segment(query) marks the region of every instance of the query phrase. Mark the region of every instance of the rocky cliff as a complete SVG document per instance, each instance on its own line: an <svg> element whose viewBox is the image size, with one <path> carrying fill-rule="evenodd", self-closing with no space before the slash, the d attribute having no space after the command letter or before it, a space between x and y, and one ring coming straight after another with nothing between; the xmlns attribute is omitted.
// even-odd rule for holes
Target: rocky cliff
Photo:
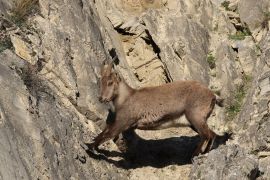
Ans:
<svg viewBox="0 0 270 180"><path fill-rule="evenodd" d="M0 0L0 153L0 179L167 179L270 179L270 127L269 114L270 76L270 24L270 2L266 0L199 0L118 0L112 1L70 0L66 1L34 0L18 0L14 1ZM227 132L232 133L231 139L208 153L191 159L191 155L199 137L191 130L186 128L178 129L174 128L158 131L135 131L140 137L133 157L123 157L113 142L107 142L101 148L110 151L95 155L91 154L85 150L83 143L89 142L103 129L108 113L108 107L98 102L100 69L102 62L113 58L112 49L116 50L120 62L115 67L124 79L134 88L161 84L183 79L193 79L202 82L225 100L225 108L216 107L208 123L216 133L221 134Z"/></svg>

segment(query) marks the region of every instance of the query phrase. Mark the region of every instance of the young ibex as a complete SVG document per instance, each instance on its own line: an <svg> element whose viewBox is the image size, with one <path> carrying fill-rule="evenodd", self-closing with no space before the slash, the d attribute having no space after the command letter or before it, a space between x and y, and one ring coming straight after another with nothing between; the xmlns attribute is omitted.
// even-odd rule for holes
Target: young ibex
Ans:
<svg viewBox="0 0 270 180"><path fill-rule="evenodd" d="M204 153L209 151L216 136L214 132L210 130L207 124L207 120L211 113L216 103L221 106L222 100L217 98L209 89L200 83L195 81L181 81L169 83L160 86L137 89L132 88L122 79L118 75L114 70L112 62L104 65L101 70L101 78L100 87L101 93L100 102L108 102L112 101L115 107L115 120L112 124L107 124L105 129L95 138L91 148L97 148L102 143L108 140L116 137L121 133L131 129L152 130L161 129L162 125L178 118L184 114L189 122L190 126L200 135L201 141L198 145L193 155L197 155L200 153Z"/></svg>

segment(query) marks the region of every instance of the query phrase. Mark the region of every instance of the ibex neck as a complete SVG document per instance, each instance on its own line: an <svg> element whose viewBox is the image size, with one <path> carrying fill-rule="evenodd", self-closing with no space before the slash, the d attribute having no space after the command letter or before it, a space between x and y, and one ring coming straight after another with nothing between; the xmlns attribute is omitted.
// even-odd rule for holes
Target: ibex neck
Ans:
<svg viewBox="0 0 270 180"><path fill-rule="evenodd" d="M114 103L116 106L117 107L121 106L127 99L127 98L131 96L134 91L134 89L130 87L127 83L122 80L122 81L119 82L118 89L118 93L116 98L114 102Z"/></svg>

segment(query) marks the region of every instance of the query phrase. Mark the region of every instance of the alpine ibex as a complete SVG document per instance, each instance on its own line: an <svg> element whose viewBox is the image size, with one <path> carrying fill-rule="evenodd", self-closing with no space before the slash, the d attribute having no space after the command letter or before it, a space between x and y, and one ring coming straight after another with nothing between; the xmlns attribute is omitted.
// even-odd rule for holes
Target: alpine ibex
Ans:
<svg viewBox="0 0 270 180"><path fill-rule="evenodd" d="M105 129L96 137L91 145L92 148L97 148L102 143L108 140L116 137L121 133L131 129L154 130L163 128L162 125L172 122L184 114L189 122L189 126L195 130L201 136L201 141L198 145L193 155L197 155L200 153L204 153L209 151L212 145L216 135L207 125L207 120L216 104L222 106L222 100L217 98L207 87L196 81L181 81L169 83L160 86L152 87L147 87L139 89L133 89L122 79L118 75L113 68L113 62L105 64L104 65L101 70L100 95L100 102L108 102L112 101L114 105L116 114L114 122L106 125Z"/></svg>

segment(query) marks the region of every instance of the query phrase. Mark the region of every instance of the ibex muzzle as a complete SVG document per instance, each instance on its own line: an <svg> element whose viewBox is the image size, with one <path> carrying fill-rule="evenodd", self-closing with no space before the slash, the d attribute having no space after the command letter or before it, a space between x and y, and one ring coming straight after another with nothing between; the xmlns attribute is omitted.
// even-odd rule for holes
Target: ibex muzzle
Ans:
<svg viewBox="0 0 270 180"><path fill-rule="evenodd" d="M207 124L207 120L211 113L216 103L220 104L222 102L216 99L216 96L207 87L196 81L181 81L169 83L160 86L152 87L148 87L140 89L132 89L122 78L121 80L115 71L114 71L112 63L104 65L101 70L100 95L101 94L100 100L103 102L107 102L112 101L114 105L116 118L113 123L107 125L105 129L95 138L92 147L97 148L102 143L108 140L116 137L121 133L134 129L151 130L162 129L164 124L171 122L183 115L185 115L191 127L200 135L201 141L198 145L193 155L197 155L200 153L204 153L209 151L216 136L214 132L210 130Z"/></svg>

